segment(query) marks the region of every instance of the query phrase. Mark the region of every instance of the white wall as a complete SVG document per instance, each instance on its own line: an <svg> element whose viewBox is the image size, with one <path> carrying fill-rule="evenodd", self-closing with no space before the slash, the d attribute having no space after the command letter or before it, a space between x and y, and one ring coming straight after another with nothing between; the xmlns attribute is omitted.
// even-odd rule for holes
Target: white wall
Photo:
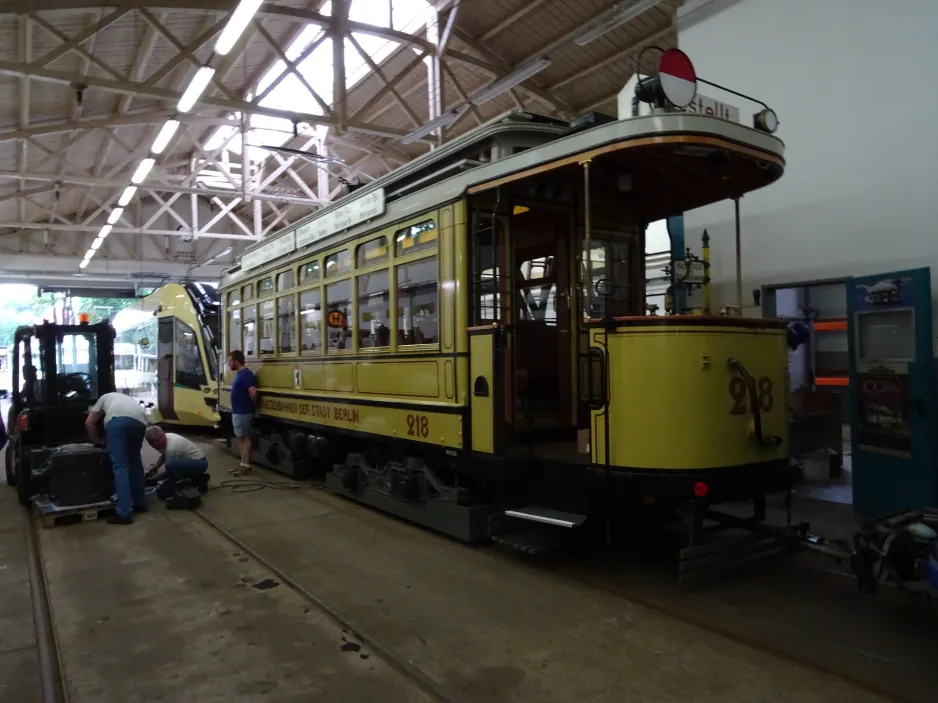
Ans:
<svg viewBox="0 0 938 703"><path fill-rule="evenodd" d="M749 303L749 290L764 285L882 272L931 265L934 292L938 293L938 43L938 0L742 0L709 2L713 16L695 10L700 1L689 0L678 40L695 64L699 76L766 101L780 117L779 135L786 143L787 172L779 182L741 200L744 303ZM715 301L731 305L735 298L733 205L726 202L686 214L686 240L694 249L705 226L711 235ZM741 106L744 121L756 109L736 98L712 95Z"/></svg>

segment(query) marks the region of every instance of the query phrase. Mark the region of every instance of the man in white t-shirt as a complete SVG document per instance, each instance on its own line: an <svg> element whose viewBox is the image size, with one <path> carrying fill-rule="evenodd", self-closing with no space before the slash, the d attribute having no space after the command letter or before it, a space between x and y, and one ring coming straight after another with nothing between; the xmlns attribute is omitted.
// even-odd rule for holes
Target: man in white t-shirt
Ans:
<svg viewBox="0 0 938 703"><path fill-rule="evenodd" d="M146 440L151 446L162 454L152 470L156 472L165 465L165 472L157 477L161 482L157 490L157 496L165 501L175 494L176 484L182 479L189 479L203 491L207 484L208 477L206 473L208 464L203 451L194 443L182 436L174 433L167 433L158 426L151 426L146 431Z"/></svg>
<svg viewBox="0 0 938 703"><path fill-rule="evenodd" d="M97 426L103 420L104 432L111 461L117 499L115 513L108 518L110 524L133 524L133 512L145 512L147 508L144 473L141 453L147 422L144 410L137 400L123 394L114 392L102 395L90 410L85 425L91 441L98 445L103 441Z"/></svg>

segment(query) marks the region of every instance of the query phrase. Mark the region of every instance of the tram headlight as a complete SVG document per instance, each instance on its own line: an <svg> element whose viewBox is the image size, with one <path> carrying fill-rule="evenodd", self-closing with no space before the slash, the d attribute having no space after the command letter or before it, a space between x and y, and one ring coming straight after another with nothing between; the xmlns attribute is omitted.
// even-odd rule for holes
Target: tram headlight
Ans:
<svg viewBox="0 0 938 703"><path fill-rule="evenodd" d="M772 109L766 108L752 116L755 129L769 133L773 133L778 129L779 123L777 116Z"/></svg>

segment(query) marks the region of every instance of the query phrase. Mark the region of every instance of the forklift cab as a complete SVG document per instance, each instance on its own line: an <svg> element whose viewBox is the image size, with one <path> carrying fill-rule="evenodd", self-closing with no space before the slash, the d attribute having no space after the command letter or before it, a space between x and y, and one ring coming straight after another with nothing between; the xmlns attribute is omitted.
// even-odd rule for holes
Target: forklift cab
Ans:
<svg viewBox="0 0 938 703"><path fill-rule="evenodd" d="M40 466L50 451L63 444L87 441L84 424L88 411L102 394L115 391L113 353L115 332L108 322L94 324L62 325L48 323L17 328L14 337L11 374L11 405L7 419L8 444L6 448L6 472L8 485L16 485L21 504L27 505L33 494L31 472Z"/></svg>

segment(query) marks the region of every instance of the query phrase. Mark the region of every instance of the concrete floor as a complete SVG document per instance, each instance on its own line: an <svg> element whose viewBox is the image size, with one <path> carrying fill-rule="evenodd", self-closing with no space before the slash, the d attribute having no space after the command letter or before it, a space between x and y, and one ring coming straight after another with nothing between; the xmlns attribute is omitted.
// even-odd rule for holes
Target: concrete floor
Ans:
<svg viewBox="0 0 938 703"><path fill-rule="evenodd" d="M25 513L19 508L14 491L0 484L0 702L39 701L39 669L28 572L25 536ZM0 455L0 470L3 461Z"/></svg>
<svg viewBox="0 0 938 703"><path fill-rule="evenodd" d="M628 564L600 573L605 583L595 586L570 578L575 562L548 569L489 549L470 548L310 488L236 493L221 489L209 493L202 511L292 577L354 619L366 632L452 690L459 700L478 703L674 701L817 702L847 700L857 703L888 700L849 682L741 642L731 626L725 636L665 614L664 602L683 618L680 608L712 610L730 624L754 619L756 634L768 639L787 634L781 621L792 602L800 605L798 622L808 639L823 640L837 623L822 614L832 601L857 597L848 582L815 572L806 589L769 587L758 579L741 580L749 590L727 589L742 604L738 609L716 592L670 592L651 576L631 581L620 579ZM352 638L283 584L260 590L271 575L192 514L168 512L158 507L127 528L93 523L44 530L42 543L69 692L73 701L311 701L425 700L422 693L373 653L347 645ZM34 661L15 657L33 646L24 581L8 575L0 570L0 612L14 648L0 647L0 671L34 668ZM14 492L3 491L0 554L3 565L15 563ZM235 460L207 445L214 479L224 478ZM26 603L7 610L6 601L25 591ZM890 636L889 649L900 660L905 650ZM659 601L638 605L652 591L659 592ZM3 700L36 700L23 693ZM858 656L857 668L869 668L869 662ZM918 677L918 661L905 674Z"/></svg>

